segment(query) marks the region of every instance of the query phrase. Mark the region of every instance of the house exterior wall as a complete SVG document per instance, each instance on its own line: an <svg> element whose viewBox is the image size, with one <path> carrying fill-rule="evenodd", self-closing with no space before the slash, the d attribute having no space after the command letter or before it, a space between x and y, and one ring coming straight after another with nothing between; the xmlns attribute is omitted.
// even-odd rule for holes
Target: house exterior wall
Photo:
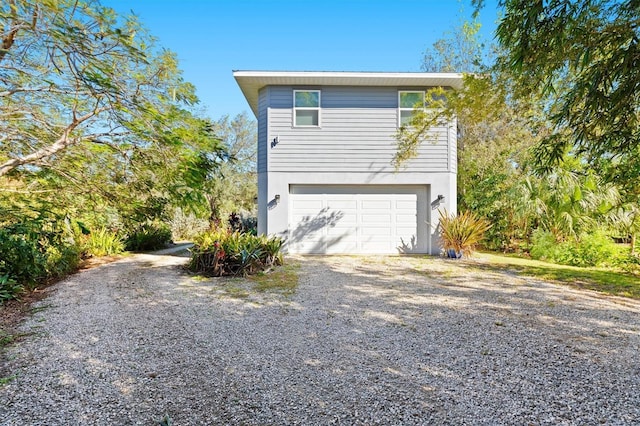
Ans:
<svg viewBox="0 0 640 426"><path fill-rule="evenodd" d="M314 171L381 173L395 173L391 161L396 151L396 142L394 135L398 128L398 90L410 90L416 88L370 87L315 87L273 86L269 89L269 102L268 141L278 140L278 145L272 148L267 143L269 172ZM446 172L450 170L450 136L448 126L444 125L433 129L434 139L420 146L417 158L406 162L406 169L412 172ZM321 89L320 127L293 127L293 93L294 89Z"/></svg>
<svg viewBox="0 0 640 426"><path fill-rule="evenodd" d="M391 163L396 150L395 134L398 128L398 90L426 90L414 87L286 86L268 86L259 91L258 166L259 192L258 232L266 234L274 234L287 238L289 222L289 194L291 185L426 185L430 212L428 219L428 251L434 254L439 253L437 230L438 209L445 209L450 212L456 212L456 134L455 123L448 123L433 129L434 139L420 145L417 158L409 161L397 172ZM293 127L293 89L321 90L320 127ZM444 195L445 200L436 205L438 195ZM280 200L276 204L276 194Z"/></svg>
<svg viewBox="0 0 640 426"><path fill-rule="evenodd" d="M269 104L268 106L269 91L269 87L265 87L260 91L258 103L259 107L258 116L258 132L257 161L258 183L258 233L263 234L268 234L267 223L268 218L266 204L267 204L268 186L267 161L268 148L267 137Z"/></svg>

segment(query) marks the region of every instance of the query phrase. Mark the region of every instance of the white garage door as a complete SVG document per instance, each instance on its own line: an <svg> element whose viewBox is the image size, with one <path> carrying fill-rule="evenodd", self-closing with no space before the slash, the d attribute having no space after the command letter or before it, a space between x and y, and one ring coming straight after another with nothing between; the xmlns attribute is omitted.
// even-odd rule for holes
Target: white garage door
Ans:
<svg viewBox="0 0 640 426"><path fill-rule="evenodd" d="M320 254L347 253L380 253L425 252L426 248L418 224L419 209L420 201L426 197L426 187L422 186L338 186L328 187L306 186L291 186L289 217L289 251L295 253L316 253Z"/></svg>

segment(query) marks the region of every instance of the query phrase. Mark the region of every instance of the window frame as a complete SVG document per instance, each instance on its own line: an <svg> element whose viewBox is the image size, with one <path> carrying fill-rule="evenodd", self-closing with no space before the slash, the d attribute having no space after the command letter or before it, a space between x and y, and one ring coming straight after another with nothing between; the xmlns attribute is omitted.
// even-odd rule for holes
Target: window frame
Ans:
<svg viewBox="0 0 640 426"><path fill-rule="evenodd" d="M321 128L321 97L322 97L320 89L293 89L293 120L292 127L307 128ZM296 94L299 92L316 92L318 95L318 107L296 107ZM318 125L310 124L312 125L297 124L297 110L304 111L317 111L318 115Z"/></svg>
<svg viewBox="0 0 640 426"><path fill-rule="evenodd" d="M405 111L412 111L412 112L416 110L415 106L410 108L406 107L402 107L401 102L401 95L404 93L418 93L422 94L423 104L423 111L425 111L427 106L426 105L426 90L398 90L398 113L397 117L398 121L398 129L404 125L409 125L402 123L402 112Z"/></svg>

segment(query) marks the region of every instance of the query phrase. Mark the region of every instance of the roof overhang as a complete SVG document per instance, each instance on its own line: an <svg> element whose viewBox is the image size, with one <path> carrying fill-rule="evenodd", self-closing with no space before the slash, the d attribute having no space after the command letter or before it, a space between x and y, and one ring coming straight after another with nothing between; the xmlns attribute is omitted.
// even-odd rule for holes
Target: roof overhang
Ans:
<svg viewBox="0 0 640 426"><path fill-rule="evenodd" d="M258 115L258 93L263 87L272 85L319 86L373 86L406 87L450 87L456 89L462 88L464 76L460 73L433 73L385 72L330 72L322 71L318 72L302 71L239 71L233 71L233 75L250 106L254 114Z"/></svg>

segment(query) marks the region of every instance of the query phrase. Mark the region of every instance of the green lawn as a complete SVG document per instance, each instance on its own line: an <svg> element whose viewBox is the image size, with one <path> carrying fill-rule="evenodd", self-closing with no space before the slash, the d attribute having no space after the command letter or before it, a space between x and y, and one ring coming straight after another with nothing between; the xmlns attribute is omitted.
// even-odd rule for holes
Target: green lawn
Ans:
<svg viewBox="0 0 640 426"><path fill-rule="evenodd" d="M608 294L640 299L640 276L603 268L585 268L556 264L514 256L492 253L477 253L475 257L483 262L484 266L496 270L502 270L507 269L515 271L521 275L542 278L582 288L594 290Z"/></svg>

